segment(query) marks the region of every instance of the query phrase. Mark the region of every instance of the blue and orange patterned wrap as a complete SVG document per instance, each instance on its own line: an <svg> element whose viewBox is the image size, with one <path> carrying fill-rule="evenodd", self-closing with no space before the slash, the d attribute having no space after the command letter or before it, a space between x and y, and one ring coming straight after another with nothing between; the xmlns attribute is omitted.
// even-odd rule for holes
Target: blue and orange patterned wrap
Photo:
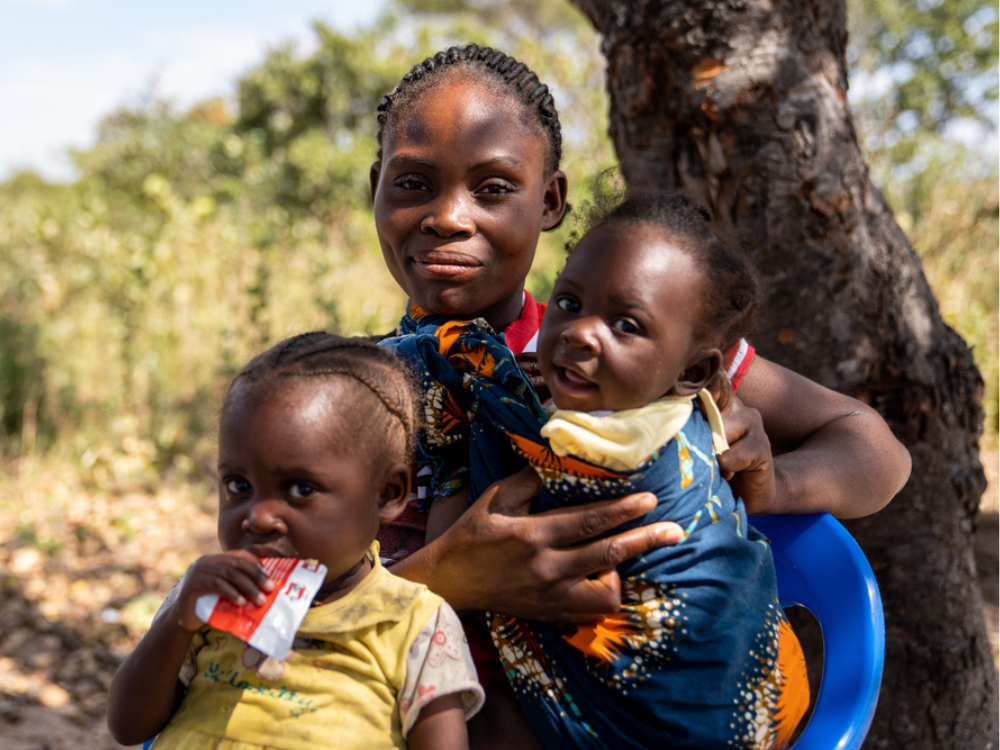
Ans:
<svg viewBox="0 0 1000 750"><path fill-rule="evenodd" d="M510 683L543 746L594 748L785 748L809 704L809 691L801 649L778 602L774 566L767 540L748 525L744 507L720 475L708 424L697 408L679 433L633 473L621 474L572 456L556 457L540 433L545 414L510 352L482 321L467 322L426 315L411 307L398 336L383 343L419 370L427 398L428 439L424 440L417 460L433 467L433 494L450 494L468 481L473 500L487 485L530 463L544 480L532 511L537 512L645 491L656 494L659 505L643 518L614 531L663 520L678 522L686 532L679 545L658 549L619 565L623 608L615 615L585 626L536 622L495 614L490 617L491 629Z"/></svg>

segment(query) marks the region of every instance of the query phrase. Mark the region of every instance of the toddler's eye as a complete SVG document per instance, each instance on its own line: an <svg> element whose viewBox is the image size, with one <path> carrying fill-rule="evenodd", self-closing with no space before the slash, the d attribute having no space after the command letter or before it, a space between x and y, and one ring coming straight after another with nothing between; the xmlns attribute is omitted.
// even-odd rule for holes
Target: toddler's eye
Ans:
<svg viewBox="0 0 1000 750"><path fill-rule="evenodd" d="M249 493L251 490L251 486L248 481L241 477L229 477L224 480L224 486L228 495L240 495Z"/></svg>
<svg viewBox="0 0 1000 750"><path fill-rule="evenodd" d="M636 334L640 333L639 327L632 321L628 319L617 319L612 324L613 328L621 332L628 334Z"/></svg>
<svg viewBox="0 0 1000 750"><path fill-rule="evenodd" d="M294 498L303 498L313 494L315 488L310 485L302 483L297 483L290 486L289 495Z"/></svg>
<svg viewBox="0 0 1000 750"><path fill-rule="evenodd" d="M580 309L580 302L574 298L567 296L560 296L556 301L556 306L560 309L567 312L578 312Z"/></svg>

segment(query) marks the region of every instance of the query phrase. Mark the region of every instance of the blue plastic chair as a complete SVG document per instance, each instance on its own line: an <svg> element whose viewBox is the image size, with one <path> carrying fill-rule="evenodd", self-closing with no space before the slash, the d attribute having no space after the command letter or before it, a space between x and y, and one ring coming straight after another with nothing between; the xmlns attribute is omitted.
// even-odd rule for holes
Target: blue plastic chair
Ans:
<svg viewBox="0 0 1000 750"><path fill-rule="evenodd" d="M877 702L883 669L885 640L883 607L874 574L863 552L845 528L829 514L813 515L782 515L750 518L750 523L771 540L782 607L803 606L815 616L821 627L824 652L823 673L818 697L808 725L794 745L794 750L856 750L860 748L871 725Z"/></svg>

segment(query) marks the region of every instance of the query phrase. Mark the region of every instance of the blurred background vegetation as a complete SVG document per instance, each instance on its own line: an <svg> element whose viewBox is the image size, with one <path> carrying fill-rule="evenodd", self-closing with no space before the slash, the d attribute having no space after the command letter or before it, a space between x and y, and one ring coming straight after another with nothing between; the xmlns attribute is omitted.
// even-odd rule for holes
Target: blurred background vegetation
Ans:
<svg viewBox="0 0 1000 750"><path fill-rule="evenodd" d="M184 112L148 91L102 120L94 147L74 153L79 178L71 184L49 184L32 172L20 172L0 186L0 450L7 475L46 467L91 490L208 480L214 460L214 421L221 391L238 366L263 346L305 329L328 328L350 333L388 332L402 310L403 298L382 263L370 209L368 174L375 150L375 106L409 66L442 47L469 40L498 47L521 59L552 87L561 114L572 203L584 201L587 179L616 161L606 134L607 105L599 40L581 15L562 0L396 0L373 26L345 35L317 22L313 49L275 48L231 90ZM973 346L986 382L986 440L995 447L998 428L998 181L996 143L998 13L995 5L974 0L924 0L900 4L885 0L849 0L851 82L857 129L874 178L919 252L946 319ZM544 238L528 288L546 299L572 222Z"/></svg>

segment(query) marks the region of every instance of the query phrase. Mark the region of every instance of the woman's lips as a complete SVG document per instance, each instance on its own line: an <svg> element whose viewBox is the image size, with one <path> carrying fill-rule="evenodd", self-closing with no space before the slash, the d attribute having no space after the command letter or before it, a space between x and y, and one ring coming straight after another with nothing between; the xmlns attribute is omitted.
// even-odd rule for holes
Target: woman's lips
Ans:
<svg viewBox="0 0 1000 750"><path fill-rule="evenodd" d="M482 265L478 259L464 254L442 253L434 252L414 256L413 262L417 269L426 275L441 278L455 278L471 274Z"/></svg>

